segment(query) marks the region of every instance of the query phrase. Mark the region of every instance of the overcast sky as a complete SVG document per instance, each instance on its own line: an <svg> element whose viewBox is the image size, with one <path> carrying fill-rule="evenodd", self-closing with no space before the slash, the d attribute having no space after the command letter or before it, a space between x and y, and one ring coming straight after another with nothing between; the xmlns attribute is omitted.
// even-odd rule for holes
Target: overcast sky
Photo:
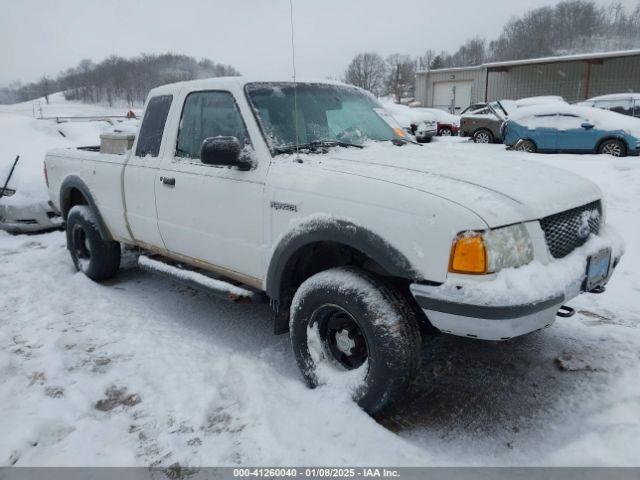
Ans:
<svg viewBox="0 0 640 480"><path fill-rule="evenodd" d="M5 2L0 11L0 87L15 80L34 81L45 73L52 76L86 58L98 62L112 54L128 57L143 53L181 53L232 65L246 75L285 78L291 75L289 0L14 0ZM453 51L468 38L478 35L490 39L495 38L509 18L531 8L557 3L552 0L457 0L441 2L418 0L402 2L386 0L293 0L298 77L340 77L352 57L362 51L376 51L384 55L394 53L421 54L428 49ZM637 0L623 0L630 7Z"/></svg>

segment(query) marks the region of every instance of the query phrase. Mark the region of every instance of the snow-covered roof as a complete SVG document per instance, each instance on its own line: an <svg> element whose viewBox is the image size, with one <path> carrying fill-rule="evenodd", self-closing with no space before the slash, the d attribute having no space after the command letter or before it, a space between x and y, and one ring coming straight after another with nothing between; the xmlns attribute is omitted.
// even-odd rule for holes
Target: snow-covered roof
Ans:
<svg viewBox="0 0 640 480"><path fill-rule="evenodd" d="M619 93L615 94L611 94L593 97L585 101L586 102L606 100L608 101L623 100L627 100L631 99L640 100L640 93Z"/></svg>
<svg viewBox="0 0 640 480"><path fill-rule="evenodd" d="M199 89L234 89L243 88L246 84L253 83L293 83L292 78L277 79L271 78L260 78L240 76L232 77L216 77L186 81L163 85L154 89L149 93L158 94L174 93L182 88ZM307 78L302 79L296 79L296 83L316 83L354 87L335 80Z"/></svg>
<svg viewBox="0 0 640 480"><path fill-rule="evenodd" d="M479 66L460 67L419 71L416 73L445 72L459 70L473 70L481 68L486 68L490 69L504 67L533 64L539 64L560 62L612 58L640 55L640 49L634 49L632 50L615 51L584 54L565 55L518 60L484 63Z"/></svg>

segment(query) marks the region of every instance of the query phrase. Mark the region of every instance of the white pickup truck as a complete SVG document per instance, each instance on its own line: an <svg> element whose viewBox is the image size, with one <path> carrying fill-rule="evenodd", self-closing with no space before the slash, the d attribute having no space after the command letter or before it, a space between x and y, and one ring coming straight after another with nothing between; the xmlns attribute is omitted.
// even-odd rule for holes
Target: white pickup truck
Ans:
<svg viewBox="0 0 640 480"><path fill-rule="evenodd" d="M139 266L241 302L269 301L274 311L275 333L289 333L297 362L309 386L333 382L353 388L353 396L367 412L378 412L399 400L420 365L422 337L437 331L485 340L504 340L550 326L558 315L569 316L573 310L564 304L581 292L602 292L623 252L622 242L606 222L601 192L595 185L567 171L517 159L492 158L479 149L473 156L453 149L446 157L427 146L415 145L371 95L354 87L332 82L254 82L236 77L171 84L150 91L142 123L132 150L121 156L80 149L57 149L46 154L45 167L51 199L66 221L68 247L76 267L97 282L117 274L122 244L140 249Z"/></svg>

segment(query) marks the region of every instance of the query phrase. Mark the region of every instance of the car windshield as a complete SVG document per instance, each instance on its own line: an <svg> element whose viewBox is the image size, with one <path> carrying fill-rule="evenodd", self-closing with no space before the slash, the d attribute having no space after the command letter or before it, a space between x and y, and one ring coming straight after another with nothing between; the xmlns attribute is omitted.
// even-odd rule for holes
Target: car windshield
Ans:
<svg viewBox="0 0 640 480"><path fill-rule="evenodd" d="M286 153L296 150L296 144L303 148L316 150L320 147L337 146L350 147L361 147L366 140L380 141L407 140L398 124L370 94L354 87L323 84L297 83L294 90L294 84L289 82L282 83L253 83L246 86L247 95L269 145L274 153ZM298 119L296 128L294 119Z"/></svg>

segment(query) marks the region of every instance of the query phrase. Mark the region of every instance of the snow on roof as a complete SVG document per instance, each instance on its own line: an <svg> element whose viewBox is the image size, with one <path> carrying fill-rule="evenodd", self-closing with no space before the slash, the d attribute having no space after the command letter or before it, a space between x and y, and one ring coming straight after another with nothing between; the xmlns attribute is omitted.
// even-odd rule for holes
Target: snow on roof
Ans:
<svg viewBox="0 0 640 480"><path fill-rule="evenodd" d="M551 95L546 96L538 96L522 98L515 101L516 105L519 107L523 107L536 105L564 103L564 104L568 103L560 96Z"/></svg>
<svg viewBox="0 0 640 480"><path fill-rule="evenodd" d="M585 101L586 102L605 100L612 100L610 101L619 100L624 100L631 99L640 100L640 93L617 93L615 94L610 94L593 97Z"/></svg>
<svg viewBox="0 0 640 480"><path fill-rule="evenodd" d="M197 89L206 88L241 89L247 84L252 83L293 83L292 78L277 79L271 78L260 78L240 76L234 76L232 77L216 77L178 82L157 87L151 90L150 94L172 93L183 88ZM311 78L306 78L302 79L295 79L298 84L307 83L316 83L345 86L355 88L353 86L334 80Z"/></svg>
<svg viewBox="0 0 640 480"><path fill-rule="evenodd" d="M597 129L613 131L621 130L640 138L640 119L607 110L583 106L556 103L556 104L539 105L519 108L509 116L510 120L517 122L531 116L550 115L556 114L577 116L583 118L594 125Z"/></svg>
<svg viewBox="0 0 640 480"><path fill-rule="evenodd" d="M632 50L615 51L584 54L565 55L516 60L484 63L479 66L456 67L450 68L418 71L417 73L446 72L456 70L473 70L481 68L494 68L533 64L539 64L559 62L609 58L632 56L640 55L640 49L634 49Z"/></svg>

